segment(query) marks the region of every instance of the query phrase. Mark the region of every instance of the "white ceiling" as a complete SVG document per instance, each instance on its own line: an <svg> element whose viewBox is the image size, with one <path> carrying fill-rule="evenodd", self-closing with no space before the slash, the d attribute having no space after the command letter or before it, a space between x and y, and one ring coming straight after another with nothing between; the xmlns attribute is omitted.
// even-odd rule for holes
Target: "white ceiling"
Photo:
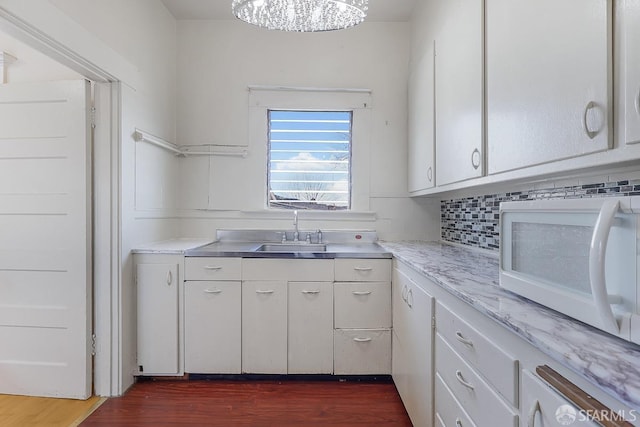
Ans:
<svg viewBox="0 0 640 427"><path fill-rule="evenodd" d="M231 0L161 0L177 20L188 19L203 19L220 20L235 19L231 11ZM416 0L370 0L367 21L408 21Z"/></svg>

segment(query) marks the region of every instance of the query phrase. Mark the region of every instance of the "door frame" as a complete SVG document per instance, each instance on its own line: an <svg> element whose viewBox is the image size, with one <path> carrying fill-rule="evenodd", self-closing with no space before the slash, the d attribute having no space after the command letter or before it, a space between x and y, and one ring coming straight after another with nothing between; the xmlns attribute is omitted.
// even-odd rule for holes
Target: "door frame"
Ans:
<svg viewBox="0 0 640 427"><path fill-rule="evenodd" d="M21 3L10 1L0 7L0 29L22 42L68 67L94 83L95 128L93 134L93 157L92 161L93 185L92 189L93 255L93 282L92 286L94 298L92 308L95 339L95 356L93 366L93 380L94 394L101 396L121 396L123 380L122 361L120 299L122 279L121 272L121 210L120 206L121 178L121 79L86 57L82 53L49 34L53 27L64 28L67 33L62 39L69 43L90 33L78 26L70 29L67 22L62 22L63 14L47 2L38 2L38 7L21 10ZM103 46L97 46L104 54L102 58L113 57L114 53ZM46 30L37 26L41 19L46 19L49 25ZM15 12L22 13L20 18Z"/></svg>

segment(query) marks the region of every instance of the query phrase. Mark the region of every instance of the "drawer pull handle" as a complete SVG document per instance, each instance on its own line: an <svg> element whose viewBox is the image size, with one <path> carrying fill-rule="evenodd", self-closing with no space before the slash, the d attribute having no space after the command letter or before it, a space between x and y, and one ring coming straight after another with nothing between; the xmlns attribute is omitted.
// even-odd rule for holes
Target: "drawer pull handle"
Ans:
<svg viewBox="0 0 640 427"><path fill-rule="evenodd" d="M219 294L223 291L219 289L205 289L204 292L208 294Z"/></svg>
<svg viewBox="0 0 640 427"><path fill-rule="evenodd" d="M535 427L535 420L536 414L540 412L541 411L540 404L538 400L536 400L534 404L531 408L529 412L529 416L527 422L527 427Z"/></svg>
<svg viewBox="0 0 640 427"><path fill-rule="evenodd" d="M320 290L303 290L302 293L305 294L319 294L320 292Z"/></svg>
<svg viewBox="0 0 640 427"><path fill-rule="evenodd" d="M258 294L273 294L274 292L274 290L256 290L255 292Z"/></svg>
<svg viewBox="0 0 640 427"><path fill-rule="evenodd" d="M456 418L455 423L456 427L463 427L462 421L458 418Z"/></svg>
<svg viewBox="0 0 640 427"><path fill-rule="evenodd" d="M372 338L368 337L364 338L355 337L354 339L353 337L353 341L358 342L368 342L372 341Z"/></svg>
<svg viewBox="0 0 640 427"><path fill-rule="evenodd" d="M354 267L354 270L360 272L364 272L371 271L374 269L371 267Z"/></svg>
<svg viewBox="0 0 640 427"><path fill-rule="evenodd" d="M457 340L462 343L469 346L473 347L473 341L464 337L460 331L456 331L455 335Z"/></svg>
<svg viewBox="0 0 640 427"><path fill-rule="evenodd" d="M211 270L215 271L223 269L222 268L222 266L205 266L204 269L207 270Z"/></svg>
<svg viewBox="0 0 640 427"><path fill-rule="evenodd" d="M470 383L465 380L460 370L457 370L455 374L457 380L464 386L472 390L474 390L474 386Z"/></svg>
<svg viewBox="0 0 640 427"><path fill-rule="evenodd" d="M373 292L369 291L352 291L352 294L358 296L364 296L369 295Z"/></svg>

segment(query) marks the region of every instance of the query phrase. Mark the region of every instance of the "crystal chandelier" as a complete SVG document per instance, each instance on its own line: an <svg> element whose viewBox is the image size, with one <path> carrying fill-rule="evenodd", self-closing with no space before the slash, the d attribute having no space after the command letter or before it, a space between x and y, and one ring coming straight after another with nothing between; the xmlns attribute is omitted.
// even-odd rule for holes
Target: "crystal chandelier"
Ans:
<svg viewBox="0 0 640 427"><path fill-rule="evenodd" d="M251 24L267 28L287 31L306 32L327 31L348 28L363 22L366 16L368 8L368 0L233 0L232 5L233 12L236 17Z"/></svg>

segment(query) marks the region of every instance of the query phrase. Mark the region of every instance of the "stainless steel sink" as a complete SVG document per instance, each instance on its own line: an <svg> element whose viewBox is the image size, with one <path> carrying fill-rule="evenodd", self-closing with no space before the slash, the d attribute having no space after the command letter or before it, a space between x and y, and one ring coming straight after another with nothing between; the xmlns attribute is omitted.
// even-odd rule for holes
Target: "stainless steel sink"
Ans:
<svg viewBox="0 0 640 427"><path fill-rule="evenodd" d="M255 252L288 252L286 253L295 252L326 252L326 244L297 243L267 243L269 244L264 244L257 248Z"/></svg>

